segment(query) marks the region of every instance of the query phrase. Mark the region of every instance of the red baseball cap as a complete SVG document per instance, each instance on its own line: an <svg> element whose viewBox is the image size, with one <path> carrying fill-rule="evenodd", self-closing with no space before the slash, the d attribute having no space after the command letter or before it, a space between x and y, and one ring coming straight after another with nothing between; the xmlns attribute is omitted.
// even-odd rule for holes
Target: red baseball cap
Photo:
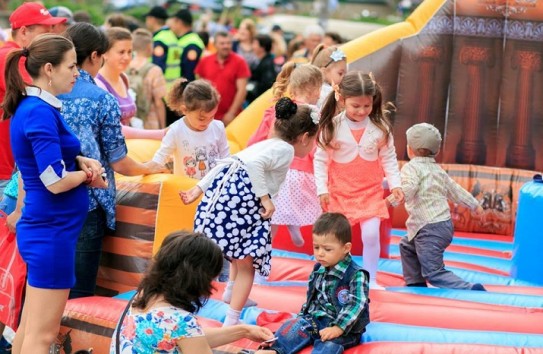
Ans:
<svg viewBox="0 0 543 354"><path fill-rule="evenodd" d="M23 26L40 25L54 25L66 22L67 19L63 17L53 17L45 7L38 3L30 2L25 2L13 11L9 18L10 23L13 30L17 29Z"/></svg>

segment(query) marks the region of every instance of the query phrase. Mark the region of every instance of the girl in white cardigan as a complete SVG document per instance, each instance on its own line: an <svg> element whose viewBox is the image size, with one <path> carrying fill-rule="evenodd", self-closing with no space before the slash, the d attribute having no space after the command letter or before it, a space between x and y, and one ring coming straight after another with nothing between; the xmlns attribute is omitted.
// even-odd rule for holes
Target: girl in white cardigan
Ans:
<svg viewBox="0 0 543 354"><path fill-rule="evenodd" d="M360 223L361 227L363 247L363 266L370 274L370 288L384 289L376 284L376 275L380 251L379 232L381 219L387 219L389 215L383 195L382 183L385 176L397 203L403 202L403 193L401 189L401 179L391 129L391 125L386 116L388 112L383 107L381 88L370 75L357 71L353 71L346 74L341 82L328 97L322 110L321 129L319 136L319 144L314 160L314 167L318 193L323 210L343 213L349 220L352 225ZM345 109L336 115L339 104Z"/></svg>
<svg viewBox="0 0 543 354"><path fill-rule="evenodd" d="M194 227L195 231L202 232L217 243L221 248L225 257L232 262L230 277L231 288L224 291L231 291L231 300L223 296L230 304L224 324L226 326L238 323L241 311L247 300L252 287L255 270L263 277L269 276L271 253L270 220L275 210L272 200L279 191L294 157L305 157L313 148L318 129L318 113L312 111L309 105L294 103L290 98L281 98L275 106L276 118L274 125L274 136L251 146L229 158L222 161L192 189L180 193L184 204L192 203L205 192L196 212Z"/></svg>

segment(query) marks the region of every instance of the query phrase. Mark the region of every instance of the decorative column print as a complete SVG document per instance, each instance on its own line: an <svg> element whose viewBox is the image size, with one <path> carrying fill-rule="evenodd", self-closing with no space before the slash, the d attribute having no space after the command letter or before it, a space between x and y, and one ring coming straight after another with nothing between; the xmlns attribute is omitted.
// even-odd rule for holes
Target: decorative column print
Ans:
<svg viewBox="0 0 543 354"><path fill-rule="evenodd" d="M484 114L483 113L484 104L481 99L482 95L482 86L485 82L485 66L493 66L494 58L490 47L472 46L468 45L460 50L460 63L467 66L467 71L469 79L465 94L465 103L463 113L462 137L457 147L456 158L456 163L471 164L484 164L486 156L486 147L483 140L483 131L482 126Z"/></svg>
<svg viewBox="0 0 543 354"><path fill-rule="evenodd" d="M434 100L435 89L435 81L437 66L443 59L443 48L436 46L426 46L421 51L416 59L419 63L419 74L418 83L419 101L416 107L416 111L415 115L416 119L416 123L426 122L433 123L432 104Z"/></svg>
<svg viewBox="0 0 543 354"><path fill-rule="evenodd" d="M509 167L525 169L535 169L535 151L532 144L532 136L531 132L532 128L533 100L533 79L534 73L541 70L542 66L542 56L536 47L526 48L526 46L519 46L513 54L511 65L514 70L518 69L517 84L517 89L515 97L515 106L517 108L513 118L514 124L514 128L512 134L512 138L509 145L506 161L506 166Z"/></svg>

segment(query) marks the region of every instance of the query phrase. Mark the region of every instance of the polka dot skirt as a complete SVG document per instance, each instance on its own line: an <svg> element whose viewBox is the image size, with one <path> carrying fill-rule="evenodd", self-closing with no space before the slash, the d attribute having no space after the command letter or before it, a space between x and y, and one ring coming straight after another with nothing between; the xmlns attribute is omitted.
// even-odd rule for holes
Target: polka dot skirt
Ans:
<svg viewBox="0 0 543 354"><path fill-rule="evenodd" d="M197 209L194 225L195 230L203 233L219 245L227 259L242 259L252 256L254 269L263 276L268 276L270 272L271 247L270 236L270 221L262 218L260 214L261 208L260 199L256 197L252 189L252 185L246 170L242 167L238 168L231 174L226 174L231 166L226 166L216 177L205 194ZM211 202L211 207L207 210Z"/></svg>

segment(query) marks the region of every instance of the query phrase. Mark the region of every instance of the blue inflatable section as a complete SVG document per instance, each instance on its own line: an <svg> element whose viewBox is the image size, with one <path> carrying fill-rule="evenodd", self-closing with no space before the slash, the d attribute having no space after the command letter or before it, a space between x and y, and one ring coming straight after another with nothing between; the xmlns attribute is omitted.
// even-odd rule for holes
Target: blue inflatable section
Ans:
<svg viewBox="0 0 543 354"><path fill-rule="evenodd" d="M509 273L512 265L511 260L503 258L498 258L494 257L470 254L453 252L449 251L444 251L444 260L468 263L498 270ZM400 257L399 245L392 244L389 248L390 255L393 256Z"/></svg>
<svg viewBox="0 0 543 354"><path fill-rule="evenodd" d="M520 333L458 330L415 326L411 326L378 322L372 322L367 326L367 330L363 335L363 342L415 342L438 343L477 344L482 344L523 348L543 348L543 336ZM399 349L398 353L402 352Z"/></svg>
<svg viewBox="0 0 543 354"><path fill-rule="evenodd" d="M459 246L464 246L468 247L485 249L494 251L503 252L513 252L513 244L510 242L506 242L490 240L484 240L468 238L464 238L455 236L451 244ZM391 233L393 238L394 237L400 238L406 235L405 231L393 229Z"/></svg>
<svg viewBox="0 0 543 354"><path fill-rule="evenodd" d="M505 276L491 274L483 272L475 271L454 267L448 267L448 268L467 281L475 283L502 285L525 286L537 286L539 285L529 282L520 280ZM402 275L401 263L400 260L386 259L380 259L379 264L379 271ZM272 257L282 257L299 259L314 260L313 256L305 254L281 250L272 250ZM353 258L358 264L362 264L362 256L353 256Z"/></svg>
<svg viewBox="0 0 543 354"><path fill-rule="evenodd" d="M527 183L520 189L519 196L519 202L514 237L513 266L511 272L512 276L539 284L543 286L543 258L540 253L543 248L543 239L542 235L543 225L543 219L542 215L543 207L543 183L541 175L536 175L533 181Z"/></svg>
<svg viewBox="0 0 543 354"><path fill-rule="evenodd" d="M483 292L470 291L451 289L429 288L397 287L387 287L387 291L414 294L437 297L459 300L490 304L512 306L527 308L543 308L543 297L539 296L526 295Z"/></svg>

